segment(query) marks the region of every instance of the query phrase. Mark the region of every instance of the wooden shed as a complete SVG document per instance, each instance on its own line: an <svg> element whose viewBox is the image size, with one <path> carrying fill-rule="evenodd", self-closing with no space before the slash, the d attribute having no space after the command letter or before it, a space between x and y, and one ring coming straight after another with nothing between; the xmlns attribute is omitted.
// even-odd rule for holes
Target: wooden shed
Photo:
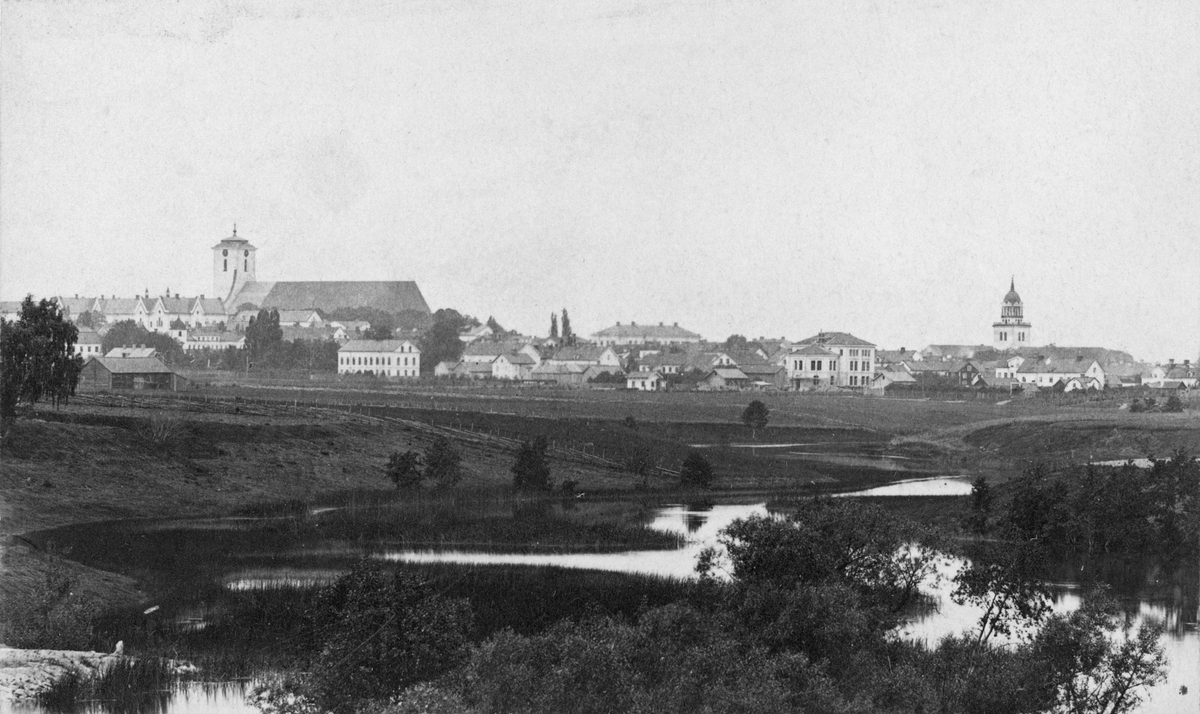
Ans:
<svg viewBox="0 0 1200 714"><path fill-rule="evenodd" d="M156 357L119 357L97 356L88 360L83 366L78 387L79 391L163 390L170 391L180 391L186 388L187 379L175 373Z"/></svg>

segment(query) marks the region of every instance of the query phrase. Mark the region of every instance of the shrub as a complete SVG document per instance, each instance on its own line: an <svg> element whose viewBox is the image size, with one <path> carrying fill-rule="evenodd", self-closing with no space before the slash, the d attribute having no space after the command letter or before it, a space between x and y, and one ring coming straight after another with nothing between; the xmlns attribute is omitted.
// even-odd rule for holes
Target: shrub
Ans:
<svg viewBox="0 0 1200 714"><path fill-rule="evenodd" d="M1183 411L1183 404L1179 397L1175 395L1171 395L1166 402L1163 408L1163 412L1175 413L1179 413Z"/></svg>
<svg viewBox="0 0 1200 714"><path fill-rule="evenodd" d="M422 477L420 453L409 450L404 452L393 452L389 458L386 469L387 476L399 489L420 487Z"/></svg>
<svg viewBox="0 0 1200 714"><path fill-rule="evenodd" d="M155 447L167 447L174 443L181 433L182 429L180 420L173 415L163 412L155 412L140 426L137 433L149 445Z"/></svg>
<svg viewBox="0 0 1200 714"><path fill-rule="evenodd" d="M439 436L426 451L424 459L425 463L424 474L425 478L434 482L435 487L442 488L454 485L461 479L461 456L450 441L445 436Z"/></svg>
<svg viewBox="0 0 1200 714"><path fill-rule="evenodd" d="M712 466L704 456L698 452L692 450L683 460L680 471L680 485L686 487L692 487L707 488L711 483L713 476Z"/></svg>
<svg viewBox="0 0 1200 714"><path fill-rule="evenodd" d="M548 445L546 437L539 436L531 440L523 441L518 451L515 462L511 469L513 476L513 485L515 489L527 491L542 491L551 489L550 476L550 471L546 456Z"/></svg>
<svg viewBox="0 0 1200 714"><path fill-rule="evenodd" d="M407 574L385 571L375 564L363 562L325 591L318 607L318 625L327 635L308 682L308 693L324 711L351 712L364 700L390 698L410 686L439 676L457 665L464 655L471 624L471 609L465 600L446 600L426 584Z"/></svg>
<svg viewBox="0 0 1200 714"><path fill-rule="evenodd" d="M1140 413L1145 411L1145 407L1140 400L1134 399L1129 406L1129 411L1132 413Z"/></svg>
<svg viewBox="0 0 1200 714"><path fill-rule="evenodd" d="M51 567L27 598L14 598L6 609L6 615L9 622L8 644L20 648L81 650L90 646L93 630L93 622L98 610L92 599L76 592L76 583L59 568L56 563L51 563Z"/></svg>

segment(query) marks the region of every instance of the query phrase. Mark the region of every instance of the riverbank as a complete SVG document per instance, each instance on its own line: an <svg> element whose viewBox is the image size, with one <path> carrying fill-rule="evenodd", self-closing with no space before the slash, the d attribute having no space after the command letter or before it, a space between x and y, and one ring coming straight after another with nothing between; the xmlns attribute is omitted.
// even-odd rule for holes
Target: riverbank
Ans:
<svg viewBox="0 0 1200 714"><path fill-rule="evenodd" d="M0 700L14 703L33 702L57 680L73 670L86 677L94 676L116 663L133 659L119 654L88 651L37 649L17 649L0 646ZM193 665L180 661L173 661L168 664L176 675L188 675L197 671Z"/></svg>

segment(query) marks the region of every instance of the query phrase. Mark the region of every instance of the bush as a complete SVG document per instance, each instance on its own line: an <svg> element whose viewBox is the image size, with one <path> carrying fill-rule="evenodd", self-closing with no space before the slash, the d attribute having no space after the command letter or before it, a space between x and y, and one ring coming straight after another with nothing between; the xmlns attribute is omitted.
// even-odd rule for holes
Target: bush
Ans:
<svg viewBox="0 0 1200 714"><path fill-rule="evenodd" d="M1145 407L1139 399L1134 399L1129 406L1129 411L1132 413L1140 413L1145 411Z"/></svg>
<svg viewBox="0 0 1200 714"><path fill-rule="evenodd" d="M543 491L551 489L550 476L550 471L546 456L548 445L546 437L539 436L531 440L523 441L518 451L515 462L511 469L513 476L513 485L515 489L526 491Z"/></svg>
<svg viewBox="0 0 1200 714"><path fill-rule="evenodd" d="M162 412L155 412L140 426L137 433L148 445L161 448L171 446L179 436L182 430L181 422L178 418L170 414Z"/></svg>
<svg viewBox="0 0 1200 714"><path fill-rule="evenodd" d="M387 476L399 489L419 487L422 479L421 464L421 456L416 452L410 450L403 452L393 452L390 457L386 469Z"/></svg>
<svg viewBox="0 0 1200 714"><path fill-rule="evenodd" d="M680 471L680 485L684 487L692 487L707 488L711 483L713 476L712 466L704 456L698 452L692 450L683 460Z"/></svg>
<svg viewBox="0 0 1200 714"><path fill-rule="evenodd" d="M307 692L323 711L352 712L363 700L391 698L408 687L437 677L459 664L465 652L472 619L470 608L466 601L444 599L426 584L409 575L398 572L386 572L377 565L363 562L325 591L318 607L318 628L328 633L307 684Z"/></svg>
<svg viewBox="0 0 1200 714"><path fill-rule="evenodd" d="M445 437L439 435L425 453L424 478L433 481L436 488L444 488L456 484L461 478L461 456L449 440Z"/></svg>
<svg viewBox="0 0 1200 714"><path fill-rule="evenodd" d="M56 563L51 563L50 569L27 598L16 598L4 609L9 628L7 639L10 646L31 649L56 649L80 650L90 647L93 631L93 621L99 609L90 598L75 592L76 584L73 579L62 573Z"/></svg>
<svg viewBox="0 0 1200 714"><path fill-rule="evenodd" d="M1183 410L1183 404L1179 397L1175 395L1171 395L1166 402L1163 408L1163 412L1176 413L1181 413Z"/></svg>

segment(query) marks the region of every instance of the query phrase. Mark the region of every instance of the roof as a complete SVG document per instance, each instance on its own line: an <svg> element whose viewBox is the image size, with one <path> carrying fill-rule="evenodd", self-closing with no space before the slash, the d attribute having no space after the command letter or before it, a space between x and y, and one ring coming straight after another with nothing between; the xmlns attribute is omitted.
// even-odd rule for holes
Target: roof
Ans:
<svg viewBox="0 0 1200 714"><path fill-rule="evenodd" d="M701 335L679 327L677 323L665 326L662 322L657 325L639 325L635 322L624 325L617 323L616 325L600 330L591 336L596 339L614 338L631 339L640 339L650 342L672 339L700 340Z"/></svg>
<svg viewBox="0 0 1200 714"><path fill-rule="evenodd" d="M781 371L785 371L783 367L773 364L760 363L762 364L745 364L739 365L740 370L748 376L757 375L775 375Z"/></svg>
<svg viewBox="0 0 1200 714"><path fill-rule="evenodd" d="M281 322L301 322L308 321L317 310L311 309L282 309L278 311ZM321 319L318 313L318 319Z"/></svg>
<svg viewBox="0 0 1200 714"><path fill-rule="evenodd" d="M129 299L121 298L111 298L100 301L100 311L108 315L132 314L136 311L137 307L140 302L140 298L133 298Z"/></svg>
<svg viewBox="0 0 1200 714"><path fill-rule="evenodd" d="M626 374L627 380L644 379L661 379L661 376L656 372L637 371Z"/></svg>
<svg viewBox="0 0 1200 714"><path fill-rule="evenodd" d="M532 365L538 362L528 355L523 353L507 353L502 355L509 363L516 365Z"/></svg>
<svg viewBox="0 0 1200 714"><path fill-rule="evenodd" d="M429 308L416 283L412 281L306 281L298 282L247 283L232 301L234 308L246 302L252 302L260 308L291 309L317 309L330 312L343 308L372 307L392 314L408 311L430 314Z"/></svg>
<svg viewBox="0 0 1200 714"><path fill-rule="evenodd" d="M644 367L665 366L669 365L676 366L681 366L688 362L688 355L684 353L661 353L657 354L647 355L638 360L639 364Z"/></svg>
<svg viewBox="0 0 1200 714"><path fill-rule="evenodd" d="M803 347L791 350L788 354L824 356L837 356L837 354L815 344L809 344Z"/></svg>
<svg viewBox="0 0 1200 714"><path fill-rule="evenodd" d="M874 378L880 378L887 379L895 383L915 383L915 378L909 373L905 371L889 371L878 372Z"/></svg>
<svg viewBox="0 0 1200 714"><path fill-rule="evenodd" d="M205 314L225 314L225 309L221 300L214 298L201 297L196 299L195 305L193 305L193 309L198 306Z"/></svg>
<svg viewBox="0 0 1200 714"><path fill-rule="evenodd" d="M604 352L610 350L609 347L593 345L578 345L574 346L563 347L554 354L550 359L561 361L587 361L598 360Z"/></svg>
<svg viewBox="0 0 1200 714"><path fill-rule="evenodd" d="M69 315L78 315L83 312L90 311L95 303L95 298L65 297L59 297L60 302ZM18 311L20 303L17 303Z"/></svg>
<svg viewBox="0 0 1200 714"><path fill-rule="evenodd" d="M281 326L282 340L287 341L303 340L316 341L336 340L340 329L326 326L318 327L312 327L292 326L288 326Z"/></svg>
<svg viewBox="0 0 1200 714"><path fill-rule="evenodd" d="M464 347L463 356L498 356L513 351L515 347L510 343L496 342L476 340Z"/></svg>
<svg viewBox="0 0 1200 714"><path fill-rule="evenodd" d="M238 237L236 231L236 225L235 225L231 236L223 239L217 244L213 246L213 250L224 247L241 249L244 248L254 249L253 245L249 244L248 240Z"/></svg>
<svg viewBox="0 0 1200 714"><path fill-rule="evenodd" d="M821 332L816 335L798 342L798 345L814 344L855 347L866 347L875 348L874 344L845 332Z"/></svg>
<svg viewBox="0 0 1200 714"><path fill-rule="evenodd" d="M914 361L904 361L901 363L909 372L947 372L954 371L954 366L950 363L937 361L933 362L912 360Z"/></svg>
<svg viewBox="0 0 1200 714"><path fill-rule="evenodd" d="M111 358L146 358L151 357L157 353L154 347L117 347L108 351L105 356Z"/></svg>
<svg viewBox="0 0 1200 714"><path fill-rule="evenodd" d="M748 379L747 375L741 370L736 368L715 368L710 373L710 375L715 374L720 377L727 380L743 380Z"/></svg>
<svg viewBox="0 0 1200 714"><path fill-rule="evenodd" d="M739 350L726 352L739 366L756 365L766 364L768 361L757 352L752 350Z"/></svg>
<svg viewBox="0 0 1200 714"><path fill-rule="evenodd" d="M413 344L406 340L350 340L344 344L339 348L339 352L343 351L350 352L397 352L403 344Z"/></svg>
<svg viewBox="0 0 1200 714"><path fill-rule="evenodd" d="M1010 283L1010 289L1004 298L1003 303L1006 304L1022 304L1021 298L1015 290L1015 277Z"/></svg>
<svg viewBox="0 0 1200 714"><path fill-rule="evenodd" d="M102 344L102 336L94 330L86 329L79 329L76 344Z"/></svg>
<svg viewBox="0 0 1200 714"><path fill-rule="evenodd" d="M534 368L531 373L535 375L572 374L582 374L587 368L581 365L571 364L552 364L544 362Z"/></svg>
<svg viewBox="0 0 1200 714"><path fill-rule="evenodd" d="M459 368L469 373L482 373L491 374L493 370L491 363L482 363L462 362Z"/></svg>
<svg viewBox="0 0 1200 714"><path fill-rule="evenodd" d="M1196 366L1189 363L1188 365L1176 364L1172 366L1168 365L1164 367L1164 379L1191 379L1196 377Z"/></svg>
<svg viewBox="0 0 1200 714"><path fill-rule="evenodd" d="M175 314L181 314L190 313L194 304L194 298L186 298L166 296L162 296L157 298L156 302L161 302L164 312Z"/></svg>
<svg viewBox="0 0 1200 714"><path fill-rule="evenodd" d="M171 369L158 359L154 357L126 357L94 356L88 362L95 361L112 373L117 374L173 373Z"/></svg>
<svg viewBox="0 0 1200 714"><path fill-rule="evenodd" d="M235 341L244 337L242 334L227 330L223 330L214 325L188 328L188 333L189 339L199 336L214 336L227 337L231 340Z"/></svg>

